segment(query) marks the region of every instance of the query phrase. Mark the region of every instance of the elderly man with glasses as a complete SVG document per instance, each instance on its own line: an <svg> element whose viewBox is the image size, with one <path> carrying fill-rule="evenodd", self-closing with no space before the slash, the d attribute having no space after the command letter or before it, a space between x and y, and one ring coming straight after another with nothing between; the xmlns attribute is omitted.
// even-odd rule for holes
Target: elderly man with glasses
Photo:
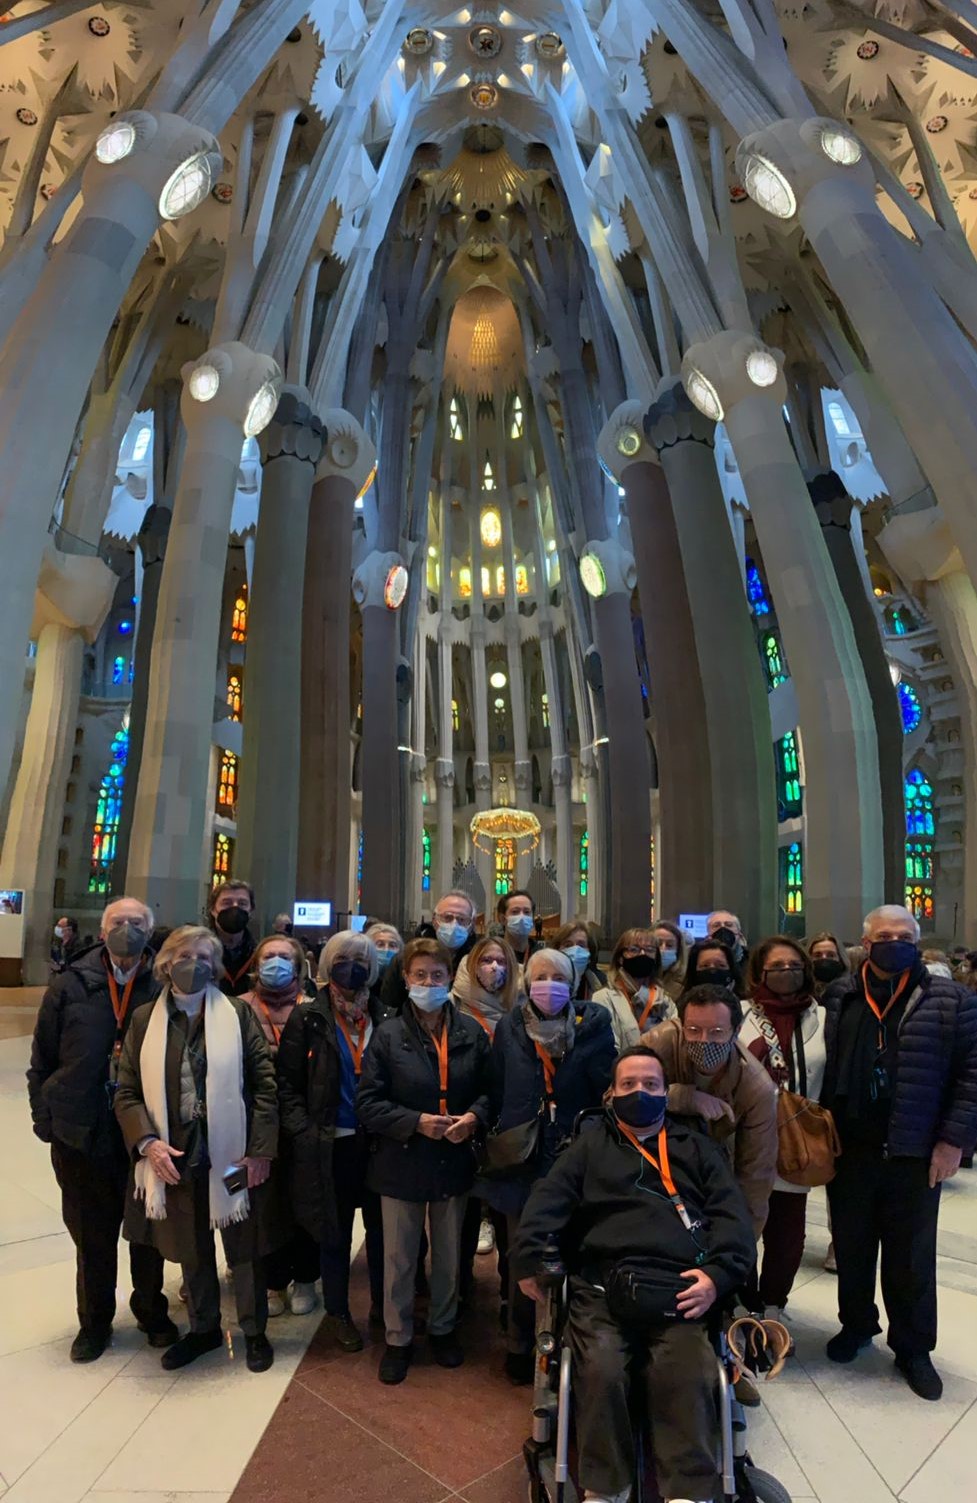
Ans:
<svg viewBox="0 0 977 1503"><path fill-rule="evenodd" d="M756 1236L760 1235L766 1219L770 1193L776 1177L777 1148L776 1089L764 1068L738 1039L743 1016L740 1000L727 988L703 983L692 988L678 1000L679 1017L659 1024L643 1035L641 1042L652 1048L662 1061L669 1084L668 1109L672 1115L704 1118L711 1137L725 1148L750 1211Z"/></svg>

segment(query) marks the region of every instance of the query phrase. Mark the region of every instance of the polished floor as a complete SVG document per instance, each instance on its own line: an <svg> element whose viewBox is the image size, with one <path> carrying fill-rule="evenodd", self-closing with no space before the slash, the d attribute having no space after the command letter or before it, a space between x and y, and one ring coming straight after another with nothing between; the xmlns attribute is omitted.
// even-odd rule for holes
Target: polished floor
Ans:
<svg viewBox="0 0 977 1503"><path fill-rule="evenodd" d="M31 1135L23 1081L34 998L0 992L0 1496L8 1503L296 1503L525 1503L526 1483L519 1450L528 1426L528 1394L511 1389L499 1375L502 1348L491 1319L492 1281L487 1259L480 1259L477 1307L466 1323L467 1366L449 1373L428 1362L423 1344L406 1384L392 1391L376 1382L377 1348L353 1357L340 1355L319 1332L317 1316L273 1321L276 1365L264 1376L247 1373L240 1340L179 1375L165 1374L137 1331L123 1301L111 1350L96 1364L75 1368L66 1359L74 1329L73 1261L45 1148ZM941 1404L925 1404L907 1391L879 1342L851 1368L834 1368L823 1356L824 1338L834 1329L835 1281L820 1268L827 1240L823 1199L812 1197L806 1258L790 1309L798 1353L778 1382L764 1387L764 1407L751 1416L751 1447L758 1463L781 1479L796 1503L951 1503L973 1497L977 1443L977 1172L960 1174L945 1193L940 1235L941 1337L937 1360L947 1385ZM353 1293L357 1312L365 1315L366 1295L361 1270ZM176 1268L169 1286L179 1321Z"/></svg>

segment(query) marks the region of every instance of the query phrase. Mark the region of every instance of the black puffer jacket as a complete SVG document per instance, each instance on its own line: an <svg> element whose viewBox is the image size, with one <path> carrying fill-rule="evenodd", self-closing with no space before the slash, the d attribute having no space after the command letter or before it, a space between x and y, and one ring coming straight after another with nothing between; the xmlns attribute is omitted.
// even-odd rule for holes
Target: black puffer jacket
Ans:
<svg viewBox="0 0 977 1503"><path fill-rule="evenodd" d="M977 996L953 981L926 973L908 1000L898 1032L898 1046L886 1151L892 1157L929 1158L936 1142L945 1142L970 1154L977 1138ZM825 1008L825 1041L827 1060L821 1099L827 1105L834 1099L838 1070L838 1039L840 1015L848 1006L866 1006L859 977L847 976L828 987L821 1000Z"/></svg>
<svg viewBox="0 0 977 1503"><path fill-rule="evenodd" d="M121 1138L105 1091L117 1032L105 965L110 962L106 948L98 944L75 959L65 971L54 978L40 1003L27 1078L34 1132L44 1143L56 1139L84 1153L102 1154L122 1149ZM153 951L147 950L132 992L122 1031L124 1036L138 1007L156 997L160 989L152 974Z"/></svg>
<svg viewBox="0 0 977 1503"><path fill-rule="evenodd" d="M332 1158L335 1124L341 1089L341 1067L336 1022L327 991L294 1009L283 1031L276 1060L280 1117L280 1157L289 1188L292 1212L297 1222L322 1243L337 1233L332 1174ZM375 1031L387 1015L381 1004L371 998L370 1014ZM365 1060L375 1034L364 1055Z"/></svg>
<svg viewBox="0 0 977 1503"><path fill-rule="evenodd" d="M418 1023L410 1006L401 1015L380 1025L365 1055L357 1103L359 1119L372 1138L368 1186L383 1196L410 1201L437 1201L468 1193L473 1182L475 1163L471 1140L457 1144L417 1133L420 1114L439 1114L439 1066L434 1044ZM488 1121L491 1047L484 1031L473 1018L457 1012L450 1003L445 1005L445 1025L448 1029L448 1114L459 1116L472 1111L483 1128Z"/></svg>

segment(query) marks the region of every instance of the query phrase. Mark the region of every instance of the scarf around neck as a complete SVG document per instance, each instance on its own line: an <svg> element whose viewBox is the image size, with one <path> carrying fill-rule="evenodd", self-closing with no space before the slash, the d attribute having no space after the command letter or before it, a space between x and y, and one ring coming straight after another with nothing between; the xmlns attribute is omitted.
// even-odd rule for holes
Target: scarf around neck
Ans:
<svg viewBox="0 0 977 1503"><path fill-rule="evenodd" d="M235 1007L213 983L207 987L203 1002L203 1021L207 1070L206 1076L207 1146L210 1165L208 1177L210 1225L213 1230L247 1219L250 1210L247 1190L229 1196L222 1175L245 1157L247 1148L247 1125L243 1086L243 1054L240 1023ZM156 999L140 1051L139 1068L144 1104L157 1136L165 1143L170 1142L166 1082L166 1054L169 1020L167 1002L171 991L167 985ZM148 1157L140 1157L135 1169L135 1195L144 1200L148 1220L166 1220L166 1186L156 1173Z"/></svg>
<svg viewBox="0 0 977 1503"><path fill-rule="evenodd" d="M541 1017L528 997L521 1006L527 1036L555 1059L561 1059L571 1052L575 1041L576 1018L573 1003L569 1003L561 1013L554 1017Z"/></svg>

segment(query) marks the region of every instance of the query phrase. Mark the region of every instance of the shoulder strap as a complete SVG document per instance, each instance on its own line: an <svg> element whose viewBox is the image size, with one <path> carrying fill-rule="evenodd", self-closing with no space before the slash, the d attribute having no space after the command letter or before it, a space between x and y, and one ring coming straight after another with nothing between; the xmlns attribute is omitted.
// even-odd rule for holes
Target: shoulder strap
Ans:
<svg viewBox="0 0 977 1503"><path fill-rule="evenodd" d="M807 1075L803 1033L803 1015L796 1020L793 1038L799 1073L799 1090L801 1095L807 1098ZM793 1060L792 1063L792 1077L791 1085L794 1089L793 1076Z"/></svg>

